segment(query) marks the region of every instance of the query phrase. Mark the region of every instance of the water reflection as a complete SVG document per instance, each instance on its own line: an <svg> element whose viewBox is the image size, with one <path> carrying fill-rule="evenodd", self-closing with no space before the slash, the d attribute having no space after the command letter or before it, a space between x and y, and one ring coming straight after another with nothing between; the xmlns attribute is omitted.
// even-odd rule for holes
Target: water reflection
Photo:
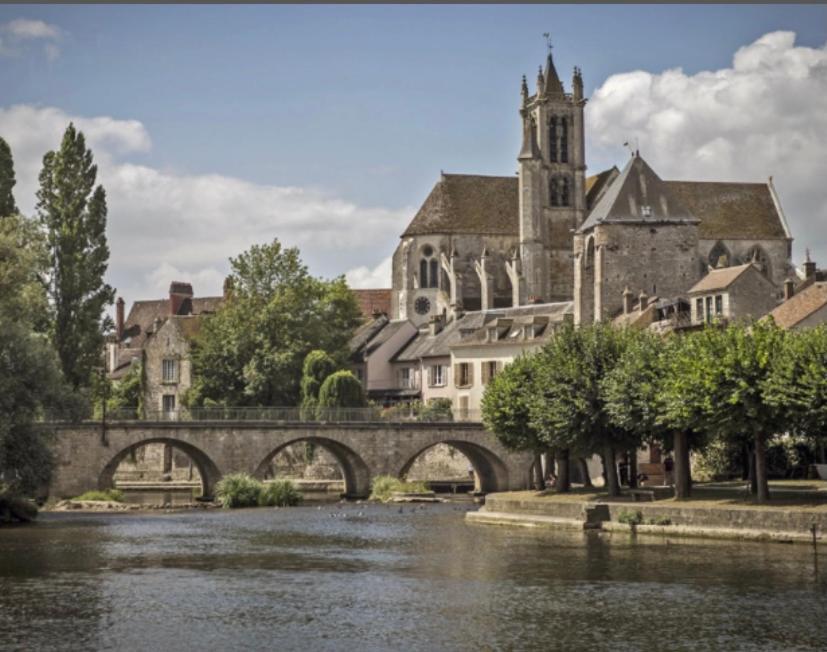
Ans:
<svg viewBox="0 0 827 652"><path fill-rule="evenodd" d="M811 547L650 538L565 531L556 533L466 525L461 517L469 505L387 506L335 503L288 509L105 515L51 514L35 527L0 529L0 624L4 648L19 649L310 649L314 650L659 649L827 649L827 579L815 573Z"/></svg>

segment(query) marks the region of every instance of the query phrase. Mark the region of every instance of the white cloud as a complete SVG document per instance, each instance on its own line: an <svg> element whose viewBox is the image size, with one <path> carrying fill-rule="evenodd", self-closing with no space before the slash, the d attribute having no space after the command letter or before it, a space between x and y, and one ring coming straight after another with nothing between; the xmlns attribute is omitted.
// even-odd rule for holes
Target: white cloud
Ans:
<svg viewBox="0 0 827 652"><path fill-rule="evenodd" d="M391 286L392 262L392 257L390 256L380 262L376 267L360 266L350 270L345 275L348 283L351 287L363 289L378 288L386 288Z"/></svg>
<svg viewBox="0 0 827 652"><path fill-rule="evenodd" d="M58 146L63 132L70 119L83 132L99 166L99 180L106 189L109 209L110 281L128 301L164 295L171 280L191 281L198 295L220 293L224 276L229 269L228 258L246 250L251 244L268 242L277 237L287 246L299 246L313 273L331 276L373 261L390 251L413 210L362 206L314 189L253 183L242 179L215 174L193 175L171 172L136 163L129 158L152 148L149 134L139 121L112 118L72 116L57 108L20 105L0 109L0 135L8 141L13 153L18 183L14 193L22 211L33 214L42 155ZM381 286L388 286L390 272Z"/></svg>
<svg viewBox="0 0 827 652"><path fill-rule="evenodd" d="M25 43L31 41L46 41L43 51L48 61L53 61L59 57L61 51L55 42L61 38L62 32L57 26L49 24L43 21L24 18L18 18L0 25L0 45L0 56L17 56L25 52Z"/></svg>
<svg viewBox="0 0 827 652"><path fill-rule="evenodd" d="M731 67L688 75L678 68L655 74L639 70L610 76L595 92L587 107L587 133L591 146L589 153L591 160L622 160L622 142L639 139L641 153L663 178L707 180L764 181L772 175L796 241L796 253L800 259L805 245L814 248L822 265L827 266L827 196L823 182L827 172L827 48L796 47L793 32L773 32L736 51Z"/></svg>

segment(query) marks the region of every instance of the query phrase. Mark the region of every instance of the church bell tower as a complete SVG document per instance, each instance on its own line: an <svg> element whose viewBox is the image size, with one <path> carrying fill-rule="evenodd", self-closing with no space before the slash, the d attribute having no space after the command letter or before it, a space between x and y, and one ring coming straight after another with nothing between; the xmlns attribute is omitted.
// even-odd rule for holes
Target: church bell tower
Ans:
<svg viewBox="0 0 827 652"><path fill-rule="evenodd" d="M539 70L535 95L529 95L526 79L522 80L520 113L523 123L523 141L519 156L519 194L520 254L525 295L520 297L520 303L563 301L573 297L573 232L585 219L585 167L583 111L585 103L581 71L575 67L571 93L566 93L555 68L550 45L545 67Z"/></svg>

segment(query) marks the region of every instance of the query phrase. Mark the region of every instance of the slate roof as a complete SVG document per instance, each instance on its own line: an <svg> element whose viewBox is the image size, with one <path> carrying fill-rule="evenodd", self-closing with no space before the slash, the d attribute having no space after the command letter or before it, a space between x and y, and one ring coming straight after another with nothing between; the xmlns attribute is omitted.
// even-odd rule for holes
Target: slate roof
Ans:
<svg viewBox="0 0 827 652"><path fill-rule="evenodd" d="M585 183L586 205L590 210L594 206L607 187L620 173L616 166L586 178Z"/></svg>
<svg viewBox="0 0 827 652"><path fill-rule="evenodd" d="M769 313L781 328L792 328L818 310L827 306L827 282L815 282L778 306Z"/></svg>
<svg viewBox="0 0 827 652"><path fill-rule="evenodd" d="M606 222L662 223L667 222L697 222L698 218L692 213L645 161L641 156L635 154L599 200L579 229L582 232Z"/></svg>
<svg viewBox="0 0 827 652"><path fill-rule="evenodd" d="M376 336L390 321L386 315L382 315L377 318L367 322L358 327L349 341L349 345L351 352L351 359L354 361L363 361L365 356L365 350L370 340Z"/></svg>
<svg viewBox="0 0 827 652"><path fill-rule="evenodd" d="M386 315L390 314L391 308L391 294L392 290L388 288L380 289L353 289L352 291L356 297L358 303L362 314L366 319L372 319L375 312L381 313Z"/></svg>
<svg viewBox="0 0 827 652"><path fill-rule="evenodd" d="M672 181L666 181L667 187L695 215L701 219L698 231L699 239L780 239L788 237L782 216L779 212L768 184L764 183Z"/></svg>
<svg viewBox="0 0 827 652"><path fill-rule="evenodd" d="M504 177L473 175L443 174L403 234L405 236L428 234L460 234L515 235L519 232L518 215L518 177Z"/></svg>
<svg viewBox="0 0 827 652"><path fill-rule="evenodd" d="M700 293L726 289L752 266L752 262L740 265L714 269L701 279L689 290L689 294Z"/></svg>
<svg viewBox="0 0 827 652"><path fill-rule="evenodd" d="M423 329L392 359L398 362L413 362L422 358L449 357L451 348L469 343L469 345L478 345L485 342L485 326L497 319L511 319L513 325L519 326L529 323L534 323L536 317L547 317L549 321L562 321L565 314L572 312L573 302L528 305L515 308L507 308L468 312L461 317L446 324L440 332L432 336L428 327Z"/></svg>

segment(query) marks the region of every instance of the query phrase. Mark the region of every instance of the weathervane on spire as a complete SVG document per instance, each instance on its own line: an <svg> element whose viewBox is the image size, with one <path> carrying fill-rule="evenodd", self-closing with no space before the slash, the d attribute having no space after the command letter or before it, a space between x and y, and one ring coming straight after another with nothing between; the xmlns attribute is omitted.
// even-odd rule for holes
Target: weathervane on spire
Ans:
<svg viewBox="0 0 827 652"><path fill-rule="evenodd" d="M542 34L546 40L546 42L549 54L551 54L553 47L551 39L551 36L549 32L546 32Z"/></svg>

